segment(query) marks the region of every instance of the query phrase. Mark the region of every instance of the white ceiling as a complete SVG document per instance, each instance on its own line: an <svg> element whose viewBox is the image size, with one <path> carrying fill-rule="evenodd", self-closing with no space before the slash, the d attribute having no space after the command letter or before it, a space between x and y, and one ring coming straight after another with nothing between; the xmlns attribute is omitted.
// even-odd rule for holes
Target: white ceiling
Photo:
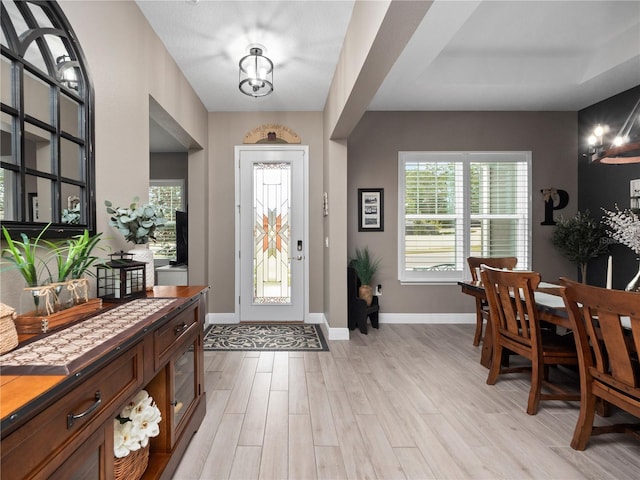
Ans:
<svg viewBox="0 0 640 480"><path fill-rule="evenodd" d="M640 1L588 0L548 1L475 1L437 0L431 7L369 106L369 110L578 110L640 84ZM353 1L287 1L137 0L137 4L209 111L319 111L323 108L353 7ZM256 43L265 46L266 54L274 63L274 93L258 99L245 96L238 89L238 60Z"/></svg>

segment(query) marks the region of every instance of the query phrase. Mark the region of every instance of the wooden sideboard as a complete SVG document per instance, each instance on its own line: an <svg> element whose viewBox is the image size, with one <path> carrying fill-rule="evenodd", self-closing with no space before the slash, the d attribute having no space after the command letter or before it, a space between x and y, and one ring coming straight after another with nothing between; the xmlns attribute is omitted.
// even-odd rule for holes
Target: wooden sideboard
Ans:
<svg viewBox="0 0 640 480"><path fill-rule="evenodd" d="M203 366L203 334L207 287L166 287L154 287L147 297L175 299L171 306L141 319L113 340L107 340L73 363L66 373L43 374L37 367L31 371L13 374L3 365L0 377L1 453L0 474L2 478L56 478L113 479L114 464L113 447L114 442L113 421L126 403L142 389L146 389L161 410L160 435L151 439L149 461L144 479L171 478L187 446L205 416L205 400Z"/></svg>

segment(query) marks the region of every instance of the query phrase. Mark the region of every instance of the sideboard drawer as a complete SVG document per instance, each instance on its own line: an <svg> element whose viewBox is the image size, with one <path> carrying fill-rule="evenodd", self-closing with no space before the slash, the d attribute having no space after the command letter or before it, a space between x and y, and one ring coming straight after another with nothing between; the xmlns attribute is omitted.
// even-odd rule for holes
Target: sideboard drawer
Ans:
<svg viewBox="0 0 640 480"><path fill-rule="evenodd" d="M191 335L192 332L197 329L198 321L198 316L197 303L194 303L184 311L177 314L176 316L154 332L154 366L157 369L166 362L176 349L180 348L183 339Z"/></svg>
<svg viewBox="0 0 640 480"><path fill-rule="evenodd" d="M2 440L2 463L0 468L4 478L17 478L48 477L55 462L48 461L54 458L65 458L81 444L89 435L88 425L101 424L120 413L116 410L140 390L143 382L143 350L142 343L138 343L74 388L71 392L56 401L14 432Z"/></svg>

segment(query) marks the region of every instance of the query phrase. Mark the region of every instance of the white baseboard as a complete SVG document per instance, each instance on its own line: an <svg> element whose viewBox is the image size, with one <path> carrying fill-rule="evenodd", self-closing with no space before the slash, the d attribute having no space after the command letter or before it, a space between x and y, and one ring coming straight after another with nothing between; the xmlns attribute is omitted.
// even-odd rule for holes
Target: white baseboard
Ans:
<svg viewBox="0 0 640 480"><path fill-rule="evenodd" d="M324 314L325 313L312 313L309 317L309 323L321 324L320 325L327 340L349 340L349 332L348 328L334 328L330 327Z"/></svg>
<svg viewBox="0 0 640 480"><path fill-rule="evenodd" d="M230 324L239 323L236 318L235 313L207 313L205 317L205 328L210 325L217 324Z"/></svg>
<svg viewBox="0 0 640 480"><path fill-rule="evenodd" d="M476 313L417 313L413 314L401 313L380 313L379 318L379 323L396 324L475 324L476 320ZM328 323L324 313L310 313L306 323L320 324L325 336L328 340L349 340L349 332L348 328L339 328L331 327ZM205 327L214 324L231 324L238 323L237 319L234 313L207 313L205 320Z"/></svg>
<svg viewBox="0 0 640 480"><path fill-rule="evenodd" d="M476 324L476 313L418 313L414 314L400 313L379 313L379 323L398 324Z"/></svg>

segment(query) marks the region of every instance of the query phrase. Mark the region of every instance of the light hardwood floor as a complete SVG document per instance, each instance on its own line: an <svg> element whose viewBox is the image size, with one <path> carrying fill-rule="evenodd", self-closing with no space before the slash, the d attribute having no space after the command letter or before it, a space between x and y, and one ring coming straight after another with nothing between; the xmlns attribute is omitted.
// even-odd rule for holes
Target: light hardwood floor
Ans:
<svg viewBox="0 0 640 480"><path fill-rule="evenodd" d="M578 402L542 402L538 415L530 416L525 413L529 384L526 374L502 375L495 386L485 384L488 371L478 363L480 348L472 346L474 325L381 325L380 330L370 329L367 336L352 331L351 340L329 342L330 352L205 352L207 416L193 439L175 475L174 479L289 479L294 480L327 479L640 479L640 441L621 434L593 437L585 452L576 452L569 445L578 412ZM552 371L551 379L557 378L564 372ZM596 419L603 424L609 419ZM618 412L613 418L625 416Z"/></svg>

